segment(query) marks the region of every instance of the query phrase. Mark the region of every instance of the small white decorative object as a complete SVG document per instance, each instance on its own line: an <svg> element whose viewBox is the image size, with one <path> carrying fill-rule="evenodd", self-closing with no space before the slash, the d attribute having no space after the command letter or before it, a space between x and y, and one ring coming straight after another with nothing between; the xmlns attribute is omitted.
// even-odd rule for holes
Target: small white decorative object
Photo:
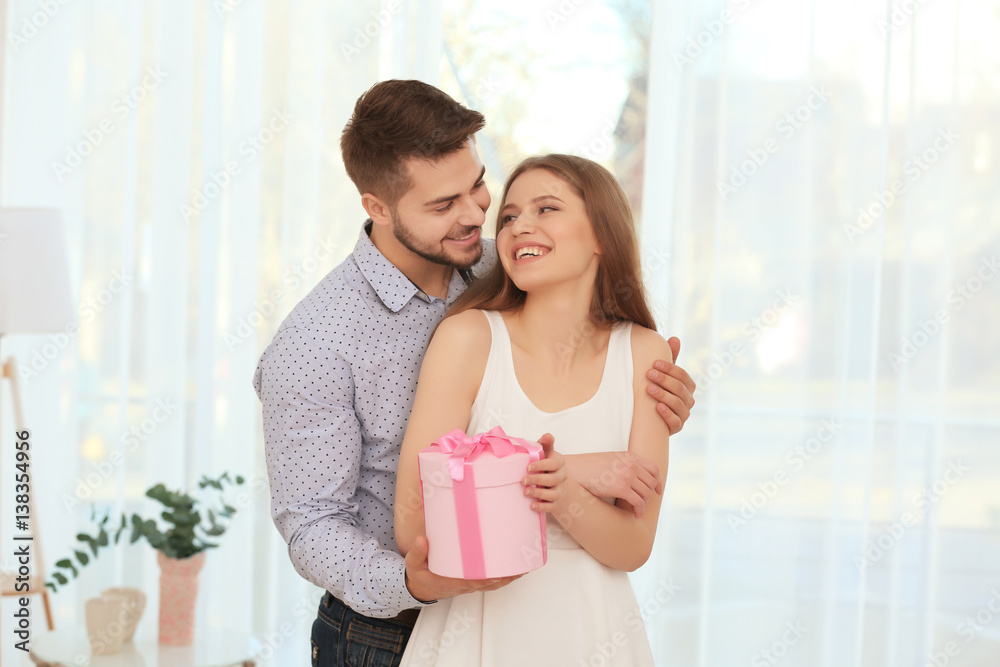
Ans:
<svg viewBox="0 0 1000 667"><path fill-rule="evenodd" d="M120 620L124 609L124 598L119 596L93 598L86 601L86 622L88 638L93 655L111 655L119 652L121 648L125 634L125 629Z"/></svg>
<svg viewBox="0 0 1000 667"><path fill-rule="evenodd" d="M125 629L123 643L128 643L132 641L138 624L143 614L146 603L146 596L140 589L128 587L113 587L105 589L102 593L102 597L118 598L122 602L123 608L120 620Z"/></svg>

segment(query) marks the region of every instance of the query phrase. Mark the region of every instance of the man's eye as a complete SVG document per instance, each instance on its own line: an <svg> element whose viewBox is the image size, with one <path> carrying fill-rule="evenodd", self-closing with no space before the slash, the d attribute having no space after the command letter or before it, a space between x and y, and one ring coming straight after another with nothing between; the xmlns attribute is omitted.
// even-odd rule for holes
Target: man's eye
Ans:
<svg viewBox="0 0 1000 667"><path fill-rule="evenodd" d="M478 189L484 185L485 184L485 180L480 180L479 182L475 184L473 188L474 190Z"/></svg>
<svg viewBox="0 0 1000 667"><path fill-rule="evenodd" d="M452 206L454 202L453 200L446 203L448 204L443 207L435 210L439 213L444 213L448 211Z"/></svg>

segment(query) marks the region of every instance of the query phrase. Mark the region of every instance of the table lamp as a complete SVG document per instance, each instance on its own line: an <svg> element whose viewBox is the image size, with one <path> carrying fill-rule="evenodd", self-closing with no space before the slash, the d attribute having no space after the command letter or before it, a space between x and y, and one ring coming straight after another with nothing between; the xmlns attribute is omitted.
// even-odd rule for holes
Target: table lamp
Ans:
<svg viewBox="0 0 1000 667"><path fill-rule="evenodd" d="M0 345L6 335L20 333L50 333L63 331L77 319L71 296L66 245L61 215L57 209L0 208ZM42 594L49 629L54 629L48 593L44 585L44 566L38 518L33 499L36 493L38 470L30 465L29 521L28 534L33 535L33 556L34 574L29 577L30 594ZM3 394L5 383L10 382L16 429L18 433L25 430L23 406L18 383L17 367L13 357L4 361L0 355L0 399ZM1 572L0 579L3 595L25 596L25 592L15 590L15 573ZM0 424L0 438L7 438L9 432Z"/></svg>

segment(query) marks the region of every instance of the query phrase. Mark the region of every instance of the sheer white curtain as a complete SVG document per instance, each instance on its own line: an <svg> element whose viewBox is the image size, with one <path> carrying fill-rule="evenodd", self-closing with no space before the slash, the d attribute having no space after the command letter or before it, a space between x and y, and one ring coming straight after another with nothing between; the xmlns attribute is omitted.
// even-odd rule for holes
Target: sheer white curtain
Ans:
<svg viewBox="0 0 1000 667"><path fill-rule="evenodd" d="M670 268L649 273L651 286L665 311L665 330L682 336L681 363L699 377L698 403L688 428L673 440L667 498L653 562L635 577L660 665L995 665L1000 654L1000 460L1000 373L994 340L1000 325L1000 217L997 106L1000 101L1000 6L995 2L914 3L734 0L727 2L656 2L652 30L643 217L644 243L670 251Z"/></svg>
<svg viewBox="0 0 1000 667"><path fill-rule="evenodd" d="M249 382L257 357L283 315L352 248L363 212L341 166L337 139L356 97L376 80L398 75L436 82L490 119L479 146L494 181L524 154L554 150L581 153L609 164L639 203L645 267L664 333L682 336L681 364L699 377L698 405L686 430L675 438L657 552L632 578L660 665L921 665L945 655L951 665L992 665L1000 645L1000 486L998 366L990 335L1000 329L1000 281L991 280L1000 238L997 160L998 8L995 0L906 3L769 0L549 2L326 2L257 0L54 2L7 1L0 200L3 206L59 206L67 221L81 332L71 336L22 336L3 341L22 366L35 451L36 490L49 565L72 545L92 503L114 511L155 510L141 494L155 482L191 489L201 475L231 470L251 480L236 520L206 562L198 614L203 624L255 633L274 664L301 664L318 592L295 575L269 518L257 401ZM152 550L136 546L108 552L55 598L57 627L81 624L83 600L116 583L140 586L155 599L158 573ZM3 641L4 662L20 660Z"/></svg>
<svg viewBox="0 0 1000 667"><path fill-rule="evenodd" d="M154 512L158 506L142 496L155 482L195 491L198 478L227 470L249 478L245 492L231 497L240 512L201 573L199 624L256 634L274 664L301 664L308 654L308 633L320 593L297 576L269 516L258 402L250 384L257 357L288 310L352 248L364 213L340 163L339 134L359 94L377 80L392 76L436 81L441 59L441 22L437 3L228 0L122 0L97 3L10 1L3 8L9 35L3 83L2 205L61 207L67 224L74 292L80 303L80 331L73 336L15 336L4 343L21 364L35 451L36 492L49 567L73 545L75 533L87 528L90 502L101 510ZM110 585L138 585L151 596L144 630L154 633L158 569L151 548L125 545L84 568L80 579L54 596L57 629L81 626L83 601ZM4 640L4 663L21 659Z"/></svg>

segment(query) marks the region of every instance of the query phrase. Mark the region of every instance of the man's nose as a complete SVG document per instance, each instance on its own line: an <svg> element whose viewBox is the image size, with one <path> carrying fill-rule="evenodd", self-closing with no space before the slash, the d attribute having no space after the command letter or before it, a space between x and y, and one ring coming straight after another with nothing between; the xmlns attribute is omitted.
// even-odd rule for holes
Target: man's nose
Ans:
<svg viewBox="0 0 1000 667"><path fill-rule="evenodd" d="M486 217L485 212L472 197L467 197L460 200L462 208L460 214L458 222L465 226L470 226L481 227L485 222Z"/></svg>

